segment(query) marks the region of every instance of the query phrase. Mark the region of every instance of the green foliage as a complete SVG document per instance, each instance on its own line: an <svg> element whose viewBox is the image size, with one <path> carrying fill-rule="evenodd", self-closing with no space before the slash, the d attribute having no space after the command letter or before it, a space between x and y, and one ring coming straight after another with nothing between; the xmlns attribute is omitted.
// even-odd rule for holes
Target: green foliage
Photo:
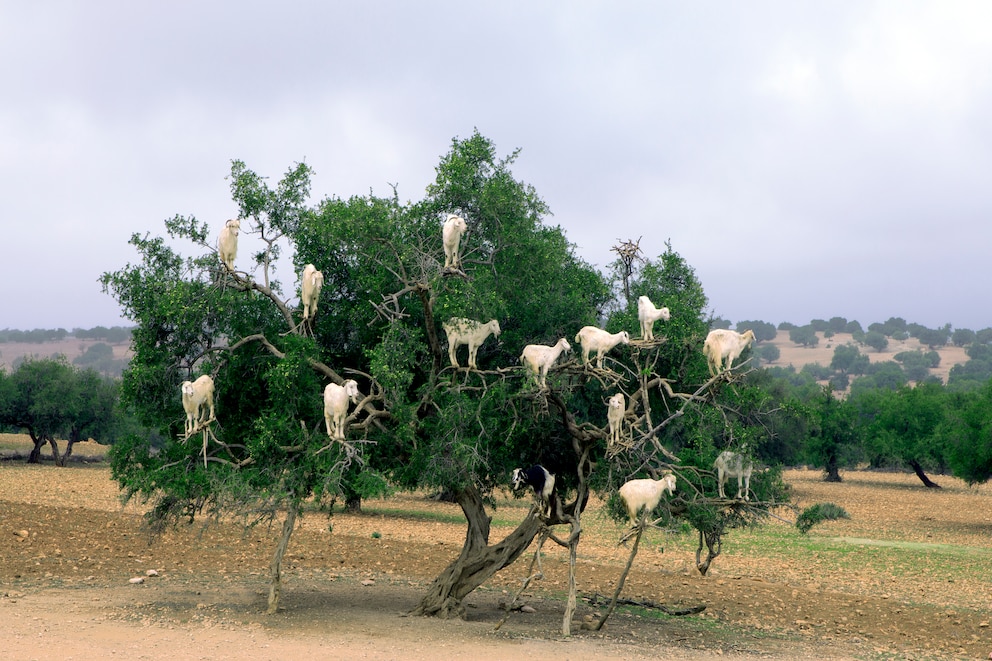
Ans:
<svg viewBox="0 0 992 661"><path fill-rule="evenodd" d="M738 321L735 328L737 332L742 333L749 329L754 332L756 341L769 341L774 340L777 334L777 330L773 324L767 322L756 320L747 320L745 321Z"/></svg>
<svg viewBox="0 0 992 661"><path fill-rule="evenodd" d="M509 480L513 468L540 463L555 475L559 498L579 497L590 484L606 496L629 478L669 469L668 451L698 459L700 491L692 496L692 516L707 518L716 484L706 479L718 450L744 444L759 454L778 443L774 429L796 427L793 412L738 373L712 384L700 348L709 328L704 290L691 266L668 244L654 260L639 256L622 283L608 280L578 257L561 228L544 223L549 211L534 189L511 174L517 152L500 159L492 143L477 133L452 143L422 201L406 203L373 195L326 199L308 206L310 168L296 164L274 187L239 161L232 162L231 187L245 234L255 234L266 245L249 277L220 268L210 228L191 217L176 216L165 223L171 239L132 235L139 260L101 278L133 322L133 358L123 377L122 398L167 441L154 453L149 440L131 434L111 453L114 476L129 495L151 501L156 523L211 514L238 513L256 520L311 497L321 502L385 494L392 488L441 490L454 494L470 521L468 537L474 540L489 535L472 508ZM548 389L538 389L519 367L520 351L528 343L551 344L589 324L636 333L636 298L643 294L672 313L657 334L665 341L621 345L612 351L605 371L579 367L565 356L548 377ZM314 323L301 325L270 271L280 249L287 250L297 273L310 262L323 272L324 282ZM481 345L477 371L450 367L443 323L454 316L498 321L503 332ZM200 373L214 376L217 419L187 440L178 384ZM326 383L356 379L363 403L350 409L345 441L326 437L320 395ZM751 487L758 499L718 526L762 518L785 491L775 470L755 475ZM461 270L442 269L441 218L456 210L469 226L460 244ZM631 406L621 447L607 447L605 399L624 391Z"/></svg>
<svg viewBox="0 0 992 661"><path fill-rule="evenodd" d="M781 352L777 346L770 344L756 347L755 350L756 355L764 362L774 362L780 358Z"/></svg>
<svg viewBox="0 0 992 661"><path fill-rule="evenodd" d="M812 527L821 522L842 519L850 519L850 515L841 507L835 504L827 502L828 503L818 503L804 509L797 518L796 525L797 529L803 534L807 534Z"/></svg>
<svg viewBox="0 0 992 661"><path fill-rule="evenodd" d="M879 352L883 351L888 345L888 338L881 332L877 330L869 330L863 340L863 344L872 348Z"/></svg>
<svg viewBox="0 0 992 661"><path fill-rule="evenodd" d="M925 466L939 466L945 464L945 447L939 440L938 430L943 426L946 415L946 396L943 388L939 384L923 383L912 388L904 387L894 390L882 389L860 395L856 402L863 415L871 420L866 427L867 445L873 466L886 465L893 460L905 464L916 462Z"/></svg>
<svg viewBox="0 0 992 661"><path fill-rule="evenodd" d="M948 461L954 474L970 484L984 483L992 477L992 381L988 381L980 391L960 396L952 400L955 405L949 412L942 431L942 436L947 445Z"/></svg>
<svg viewBox="0 0 992 661"><path fill-rule="evenodd" d="M63 340L68 335L68 331L62 328L56 329L37 329L29 330L7 329L0 330L0 343L13 342L40 343Z"/></svg>
<svg viewBox="0 0 992 661"><path fill-rule="evenodd" d="M932 350L938 347L945 346L949 340L951 335L950 324L938 329L932 329L922 328L918 330L915 336L920 342Z"/></svg>
<svg viewBox="0 0 992 661"><path fill-rule="evenodd" d="M976 340L976 333L968 329L960 328L954 330L951 335L951 341L955 346L962 347L974 343Z"/></svg>
<svg viewBox="0 0 992 661"><path fill-rule="evenodd" d="M855 346L850 344L845 344L836 346L830 365L831 368L848 374L856 374L863 373L869 361L868 357L861 354L859 349Z"/></svg>
<svg viewBox="0 0 992 661"><path fill-rule="evenodd" d="M809 325L801 327L796 327L789 330L789 338L793 343L807 347L814 347L818 345L819 339L814 328Z"/></svg>

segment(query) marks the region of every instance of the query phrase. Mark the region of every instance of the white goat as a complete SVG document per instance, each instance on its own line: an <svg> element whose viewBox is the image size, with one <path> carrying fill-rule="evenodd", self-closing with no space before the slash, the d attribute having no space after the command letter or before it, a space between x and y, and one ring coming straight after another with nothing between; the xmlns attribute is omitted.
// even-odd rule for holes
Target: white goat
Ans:
<svg viewBox="0 0 992 661"><path fill-rule="evenodd" d="M622 422L624 417L626 406L624 394L619 392L609 398L608 403L608 409L607 413L609 426L609 433L608 446L612 446L620 442L622 431Z"/></svg>
<svg viewBox="0 0 992 661"><path fill-rule="evenodd" d="M181 386L182 402L186 414L185 433L187 437L194 432L201 423L209 422L215 419L214 398L214 380L208 375L202 375L194 381L184 381ZM209 416L204 418L202 414L205 406L209 411Z"/></svg>
<svg viewBox="0 0 992 661"><path fill-rule="evenodd" d="M738 485L737 499L749 500L749 484L753 468L752 461L740 454L728 450L721 453L714 462L714 467L717 471L718 490L720 498L725 498L724 486L729 477L736 477Z"/></svg>
<svg viewBox="0 0 992 661"><path fill-rule="evenodd" d="M670 310L666 307L656 308L647 296L640 296L638 300L638 316L640 323L641 339L649 341L654 341L653 328L655 321L659 320L668 321L670 318Z"/></svg>
<svg viewBox="0 0 992 661"><path fill-rule="evenodd" d="M459 249L460 239L467 227L465 220L459 216L454 214L449 214L443 225L442 236L445 259L444 268L460 268Z"/></svg>
<svg viewBox="0 0 992 661"><path fill-rule="evenodd" d="M576 334L575 341L582 346L583 364L588 365L590 351L596 350L597 354L596 364L598 368L603 368L603 355L612 349L618 344L629 344L629 334L625 331L611 334L604 330L593 326L585 326Z"/></svg>
<svg viewBox="0 0 992 661"><path fill-rule="evenodd" d="M525 346L520 357L520 362L538 377L538 382L541 388L546 388L546 376L549 369L563 352L571 351L571 347L565 338L560 338L556 345L550 346L533 344Z"/></svg>
<svg viewBox="0 0 992 661"><path fill-rule="evenodd" d="M218 240L218 251L220 259L227 267L230 271L234 272L234 262L237 256L238 242L238 235L240 227L240 219L231 219L226 222L220 233Z"/></svg>
<svg viewBox="0 0 992 661"><path fill-rule="evenodd" d="M477 351L491 333L495 337L499 336L501 331L498 321L494 319L485 323L463 318L453 317L441 325L447 336L450 363L454 367L459 368L456 356L457 347L463 344L468 345L468 366L475 370Z"/></svg>
<svg viewBox="0 0 992 661"><path fill-rule="evenodd" d="M301 276L302 284L302 290L301 297L304 307L304 311L303 316L304 320L308 320L316 316L319 297L323 284L324 279L321 271L317 270L313 264L307 264L304 268Z"/></svg>
<svg viewBox="0 0 992 661"><path fill-rule="evenodd" d="M676 476L669 472L662 475L661 479L655 480L648 478L630 480L620 487L619 494L625 503L632 525L638 525L638 516L643 507L646 516L650 514L660 502L663 493L667 491L672 496L676 488Z"/></svg>
<svg viewBox="0 0 992 661"><path fill-rule="evenodd" d="M750 329L741 334L731 330L723 329L714 329L708 334L703 346L703 351L706 356L711 375L715 376L721 372L730 369L733 363L741 354L755 339L754 331Z"/></svg>
<svg viewBox="0 0 992 661"><path fill-rule="evenodd" d="M357 384L354 380L348 379L341 385L331 383L326 386L324 392L324 417L328 436L333 439L341 440L345 439L345 421L348 412L349 400L357 404L361 397Z"/></svg>

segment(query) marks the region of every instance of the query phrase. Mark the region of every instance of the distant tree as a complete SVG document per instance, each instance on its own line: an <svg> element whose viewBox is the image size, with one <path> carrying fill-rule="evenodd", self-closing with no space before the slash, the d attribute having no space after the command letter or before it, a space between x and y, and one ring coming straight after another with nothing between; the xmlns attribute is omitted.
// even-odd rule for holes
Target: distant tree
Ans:
<svg viewBox="0 0 992 661"><path fill-rule="evenodd" d="M962 364L952 366L948 378L948 388L956 392L971 391L976 391L982 388L987 380L992 379L992 345L974 343L965 350L970 359Z"/></svg>
<svg viewBox="0 0 992 661"><path fill-rule="evenodd" d="M755 350L756 355L763 361L767 363L774 362L780 358L781 354L780 349L773 344L759 345Z"/></svg>
<svg viewBox="0 0 992 661"><path fill-rule="evenodd" d="M946 345L951 335L951 328L949 323L940 329L925 329L919 332L917 339L923 344L932 349Z"/></svg>
<svg viewBox="0 0 992 661"><path fill-rule="evenodd" d="M907 323L905 319L898 317L890 317L884 324L888 331L887 336L899 331L907 331Z"/></svg>
<svg viewBox="0 0 992 661"><path fill-rule="evenodd" d="M829 323L825 320L821 319L812 319L809 325L816 331L821 332L826 331L829 327Z"/></svg>
<svg viewBox="0 0 992 661"><path fill-rule="evenodd" d="M817 397L812 400L810 406L815 424L811 431L806 447L809 462L823 469L825 482L842 482L839 472L840 466L846 464L849 456L857 441L854 408L846 401L840 400L835 396L832 388L828 386L823 388Z"/></svg>
<svg viewBox="0 0 992 661"><path fill-rule="evenodd" d="M976 340L976 333L971 330L963 328L953 330L951 337L951 340L954 345L958 347L962 347L975 342Z"/></svg>
<svg viewBox="0 0 992 661"><path fill-rule="evenodd" d="M798 327L797 325L789 322L781 322L778 326L778 330L785 331L790 331Z"/></svg>
<svg viewBox="0 0 992 661"><path fill-rule="evenodd" d="M906 384L907 378L901 366L893 361L881 361L870 365L864 376L854 380L851 384L851 396L865 390L883 389L894 390Z"/></svg>
<svg viewBox="0 0 992 661"><path fill-rule="evenodd" d="M730 321L721 317L713 317L709 323L709 329L729 329L731 325Z"/></svg>
<svg viewBox="0 0 992 661"><path fill-rule="evenodd" d="M976 336L975 341L981 344L992 344L992 328L985 328L976 332Z"/></svg>
<svg viewBox="0 0 992 661"><path fill-rule="evenodd" d="M864 332L860 323L856 320L852 320L845 325L844 332L853 334L858 333L862 333Z"/></svg>
<svg viewBox="0 0 992 661"><path fill-rule="evenodd" d="M87 347L83 354L72 360L73 364L79 367L94 369L104 375L113 377L120 376L125 366L127 361L114 358L112 346L103 342L98 342Z"/></svg>
<svg viewBox="0 0 992 661"><path fill-rule="evenodd" d="M773 324L758 320L746 320L744 321L738 321L735 328L737 332L742 333L748 330L752 330L755 335L755 339L760 342L774 340L777 334L777 330Z"/></svg>
<svg viewBox="0 0 992 661"><path fill-rule="evenodd" d="M923 381L929 375L929 371L933 363L932 354L936 354L936 352L925 353L918 350L916 351L906 351L897 353L893 358L902 365L907 378L913 381ZM939 363L939 354L937 354L937 359Z"/></svg>
<svg viewBox="0 0 992 661"><path fill-rule="evenodd" d="M830 365L832 369L847 373L851 373L853 367L858 359L862 355L856 346L848 344L839 345L834 349L834 353Z"/></svg>
<svg viewBox="0 0 992 661"><path fill-rule="evenodd" d="M913 388L901 387L895 390L879 390L869 396L872 401L873 419L868 428L870 445L875 456L893 457L910 466L927 488L941 488L926 475L926 467L938 467L947 463L943 444L939 440L938 429L944 424L946 410L943 386L932 384L920 384Z"/></svg>
<svg viewBox="0 0 992 661"><path fill-rule="evenodd" d="M822 366L818 363L806 363L801 369L801 373L809 375L814 379L820 381L828 379L835 373L830 368Z"/></svg>
<svg viewBox="0 0 992 661"><path fill-rule="evenodd" d="M819 342L819 338L812 326L806 326L794 328L789 331L789 338L793 343L807 347L815 347Z"/></svg>
<svg viewBox="0 0 992 661"><path fill-rule="evenodd" d="M875 349L878 352L883 352L888 345L888 338L878 330L871 330L865 335L864 342L865 345Z"/></svg>
<svg viewBox="0 0 992 661"><path fill-rule="evenodd" d="M831 330L835 333L840 333L845 332L848 324L847 319L843 317L836 316L829 319L827 323L827 328Z"/></svg>
<svg viewBox="0 0 992 661"><path fill-rule="evenodd" d="M910 336L915 338L919 338L920 333L928 330L926 327L920 324L914 322L907 324L906 329Z"/></svg>
<svg viewBox="0 0 992 661"><path fill-rule="evenodd" d="M841 392L847 389L850 383L850 376L846 373L835 373L828 380L830 387L836 391Z"/></svg>
<svg viewBox="0 0 992 661"><path fill-rule="evenodd" d="M31 438L34 446L28 458L28 463L40 463L42 447L48 442L56 465L64 466L71 455L74 442L93 436L107 441L118 423L116 410L117 394L116 385L92 370L77 370L61 359L30 359L21 363L7 379L7 394L5 404L0 412L0 421L26 431ZM58 438L67 438L67 444L64 454L59 452Z"/></svg>

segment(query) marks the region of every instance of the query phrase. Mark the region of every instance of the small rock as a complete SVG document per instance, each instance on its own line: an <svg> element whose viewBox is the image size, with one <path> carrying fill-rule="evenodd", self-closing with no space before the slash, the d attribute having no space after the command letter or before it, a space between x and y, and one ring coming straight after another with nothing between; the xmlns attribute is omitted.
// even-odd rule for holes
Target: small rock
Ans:
<svg viewBox="0 0 992 661"><path fill-rule="evenodd" d="M375 585L375 581L372 579L366 579L361 582L362 587L363 586L371 586Z"/></svg>
<svg viewBox="0 0 992 661"><path fill-rule="evenodd" d="M522 612L527 613L536 613L536 609L533 607L529 605L525 605L520 608L521 613Z"/></svg>
<svg viewBox="0 0 992 661"><path fill-rule="evenodd" d="M150 569L146 570L145 575L149 577L155 577L159 576L159 573L154 569Z"/></svg>
<svg viewBox="0 0 992 661"><path fill-rule="evenodd" d="M145 581L144 577L135 577L130 579L129 578L129 583L134 584L143 584Z"/></svg>

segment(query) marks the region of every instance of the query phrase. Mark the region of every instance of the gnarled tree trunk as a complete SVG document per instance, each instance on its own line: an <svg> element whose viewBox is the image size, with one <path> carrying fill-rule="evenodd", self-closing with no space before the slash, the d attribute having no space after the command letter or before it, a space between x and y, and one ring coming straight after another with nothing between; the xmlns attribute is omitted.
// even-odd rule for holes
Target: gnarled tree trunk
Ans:
<svg viewBox="0 0 992 661"><path fill-rule="evenodd" d="M460 554L434 581L413 614L446 617L461 616L463 612L462 599L500 570L515 561L528 547L541 528L541 521L535 514L528 515L513 532L497 544L489 546L490 523L491 519L485 511L482 497L477 488L473 486L457 491L456 498L469 523L466 539Z"/></svg>
<svg viewBox="0 0 992 661"><path fill-rule="evenodd" d="M295 526L296 519L299 511L299 502L295 499L291 499L283 524L280 538L273 556L270 571L270 588L268 602L267 614L275 614L278 610L281 593L281 564Z"/></svg>
<svg viewBox="0 0 992 661"><path fill-rule="evenodd" d="M929 479L919 462L914 460L909 462L909 464L913 469L918 478L920 479L927 488L941 489L943 487Z"/></svg>

